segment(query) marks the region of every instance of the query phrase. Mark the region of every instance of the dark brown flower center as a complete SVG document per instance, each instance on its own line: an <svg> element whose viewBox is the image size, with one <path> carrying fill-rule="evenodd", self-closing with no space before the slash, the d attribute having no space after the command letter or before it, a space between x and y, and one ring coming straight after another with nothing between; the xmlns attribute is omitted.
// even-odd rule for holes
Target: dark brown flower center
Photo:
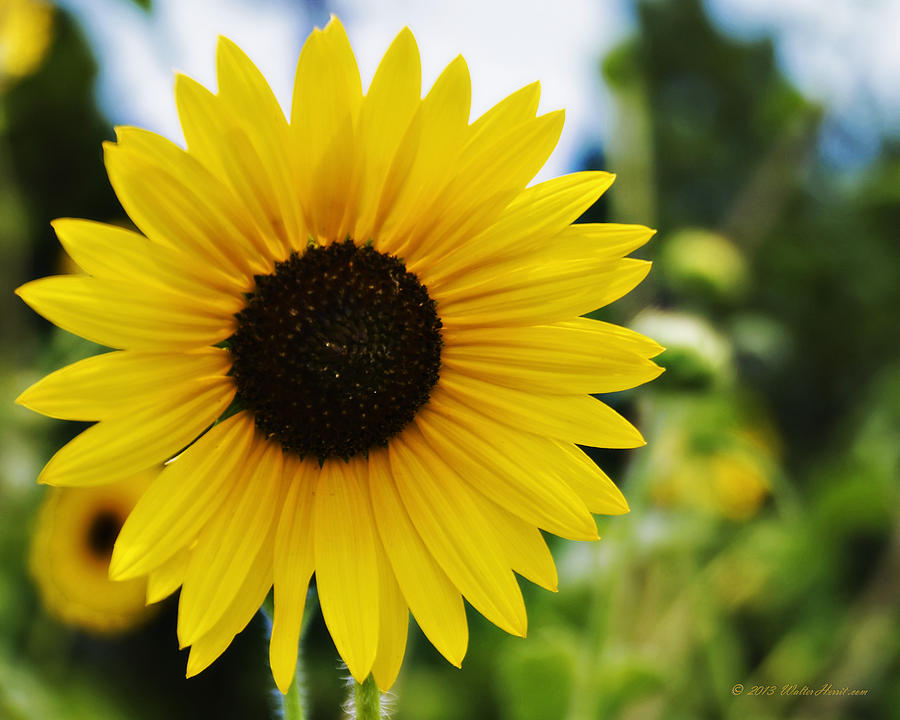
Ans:
<svg viewBox="0 0 900 720"><path fill-rule="evenodd" d="M273 274L256 277L256 288L238 317L238 331L229 339L239 403L253 413L257 427L287 450L323 461L331 457L349 458L384 444L407 425L426 401L439 376L442 325L428 291L398 258L348 240L323 247L316 246L276 264Z"/></svg>
<svg viewBox="0 0 900 720"><path fill-rule="evenodd" d="M111 557L114 545L123 523L122 519L116 512L109 510L103 510L94 516L88 529L87 540L87 545L90 552L97 557L106 561Z"/></svg>

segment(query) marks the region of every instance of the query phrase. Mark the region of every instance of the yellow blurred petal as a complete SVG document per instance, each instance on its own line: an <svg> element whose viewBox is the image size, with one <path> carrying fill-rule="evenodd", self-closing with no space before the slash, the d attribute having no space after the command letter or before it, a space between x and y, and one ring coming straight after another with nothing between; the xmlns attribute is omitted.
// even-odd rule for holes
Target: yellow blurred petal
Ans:
<svg viewBox="0 0 900 720"><path fill-rule="evenodd" d="M205 669L226 650L236 635L244 629L259 609L266 597L272 585L272 555L273 531L267 538L262 549L250 569L237 595L216 625L192 645L187 666L186 677L191 678Z"/></svg>
<svg viewBox="0 0 900 720"><path fill-rule="evenodd" d="M370 491L380 538L404 598L421 629L435 647L450 662L459 668L465 654L468 641L468 629L464 606L459 592L429 552L411 521L398 493L388 460L388 451L379 449L369 452Z"/></svg>
<svg viewBox="0 0 900 720"><path fill-rule="evenodd" d="M418 48L410 30L406 27L395 38L380 63L360 109L357 152L362 156L357 161L357 170L361 176L355 189L358 195L353 236L359 241L365 241L373 237L373 227L383 184L399 145L420 103L421 83L421 72Z"/></svg>
<svg viewBox="0 0 900 720"><path fill-rule="evenodd" d="M630 448L642 446L645 442L636 428L606 404L588 396L544 396L497 386L454 373L445 372L432 394L432 407L472 428L479 413L518 430L589 446L613 448ZM474 415L440 402L440 396L443 392L475 411Z"/></svg>
<svg viewBox="0 0 900 720"><path fill-rule="evenodd" d="M502 552L492 540L491 532L486 528L486 519L471 496L472 492L459 476L434 453L412 425L390 443L389 450L390 464L400 497L423 541L444 571L472 605L493 623L512 634L524 636L527 628L526 613L520 590Z"/></svg>
<svg viewBox="0 0 900 720"><path fill-rule="evenodd" d="M159 468L152 468L118 482L90 488L50 488L44 497L34 521L29 556L29 568L37 585L43 604L50 613L67 624L86 630L92 634L110 635L132 629L153 612L145 604L146 581L142 577L122 583L110 581L107 570L111 544L123 521L142 493L159 472ZM98 528L104 529L102 536L95 535Z"/></svg>
<svg viewBox="0 0 900 720"><path fill-rule="evenodd" d="M323 466L317 487L314 514L316 580L323 616L336 647L356 681L363 682L370 672L378 646L379 614L378 598L376 593L378 578L374 520L365 477L360 476L365 467L358 458L348 463L338 459L329 459Z"/></svg>
<svg viewBox="0 0 900 720"><path fill-rule="evenodd" d="M230 488L233 477L241 473L256 439L254 420L248 412L241 412L216 425L168 465L145 493L125 523L118 537L110 565L110 576L114 579L124 579L148 573L193 541L221 506Z"/></svg>
<svg viewBox="0 0 900 720"><path fill-rule="evenodd" d="M111 482L167 461L209 427L229 405L236 392L231 377L206 379L170 389L157 403L127 410L97 423L77 436L55 454L41 472L37 482L61 486L89 486Z"/></svg>
<svg viewBox="0 0 900 720"><path fill-rule="evenodd" d="M436 407L425 407L414 421L434 451L457 469L463 478L473 478L472 486L487 497L533 524L563 537L580 540L596 540L596 525L583 501L554 471L555 452L535 463L534 454L528 452L529 439L503 425L489 421L463 405L442 399L440 404L443 411L455 415L456 421L439 414Z"/></svg>
<svg viewBox="0 0 900 720"><path fill-rule="evenodd" d="M229 337L236 329L236 320L225 308L206 314L201 307L191 306L192 298L170 292L136 287L127 283L78 275L47 277L32 281L18 288L16 292L32 309L63 329L108 347L145 350L186 349L212 345Z"/></svg>
<svg viewBox="0 0 900 720"><path fill-rule="evenodd" d="M295 674L300 636L309 583L315 567L313 523L313 510L319 470L313 462L287 457L285 479L289 484L277 529L274 552L274 614L270 648L270 663L276 684L282 693L287 693Z"/></svg>
<svg viewBox="0 0 900 720"><path fill-rule="evenodd" d="M210 629L222 616L241 589L244 579L261 550L271 527L275 526L282 496L283 452L279 444L258 437L255 449L245 465L243 476L232 478L234 487L220 510L201 535L191 554L191 561L180 596L178 623L178 637L182 646L191 644Z"/></svg>
<svg viewBox="0 0 900 720"><path fill-rule="evenodd" d="M190 549L185 548L174 555L155 569L149 573L147 580L146 603L150 604L159 602L174 593L181 585L187 570L190 559Z"/></svg>
<svg viewBox="0 0 900 720"><path fill-rule="evenodd" d="M381 692L387 692L395 681L399 672L405 652L408 629L408 609L381 543L376 536L379 574L378 581L378 604L380 613L378 639L378 648L371 672Z"/></svg>
<svg viewBox="0 0 900 720"><path fill-rule="evenodd" d="M54 19L57 13L56 9L52 3L39 0L4 0L0 7L0 84L5 92L7 81L11 78L24 77L34 72L40 65L53 39L54 33Z"/></svg>
<svg viewBox="0 0 900 720"><path fill-rule="evenodd" d="M217 348L203 348L185 353L155 353L136 351L118 351L90 357L56 371L31 386L16 399L17 403L42 414L61 419L89 421L106 419L118 415L123 415L143 406L163 404L167 399L177 395L179 401L202 381L211 378L225 378L231 366L231 358L227 351Z"/></svg>

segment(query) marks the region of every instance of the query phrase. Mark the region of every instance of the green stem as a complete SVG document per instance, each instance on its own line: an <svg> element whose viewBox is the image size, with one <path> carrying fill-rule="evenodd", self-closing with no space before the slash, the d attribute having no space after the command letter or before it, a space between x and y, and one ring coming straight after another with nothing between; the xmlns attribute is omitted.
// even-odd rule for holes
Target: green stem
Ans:
<svg viewBox="0 0 900 720"><path fill-rule="evenodd" d="M355 683L354 696L355 720L379 720L381 715L380 692L376 685L372 675L369 675L363 683Z"/></svg>
<svg viewBox="0 0 900 720"><path fill-rule="evenodd" d="M304 679L301 666L300 660L298 655L298 663L296 673L293 681L286 695L281 696L282 700L282 716L283 720L303 720L304 715L303 708L303 700L302 693L300 689Z"/></svg>

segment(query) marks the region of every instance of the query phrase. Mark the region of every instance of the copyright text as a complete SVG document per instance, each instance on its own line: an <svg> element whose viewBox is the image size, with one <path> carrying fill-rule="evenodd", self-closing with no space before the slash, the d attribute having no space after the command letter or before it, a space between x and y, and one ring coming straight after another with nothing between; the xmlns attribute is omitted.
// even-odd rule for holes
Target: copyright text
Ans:
<svg viewBox="0 0 900 720"><path fill-rule="evenodd" d="M868 694L868 689L855 688L827 683L821 685L811 686L805 684L791 683L780 685L751 685L746 688L746 694L744 684L736 683L731 689L732 694L736 696L744 694L748 695L769 696L775 695L788 696L862 696Z"/></svg>

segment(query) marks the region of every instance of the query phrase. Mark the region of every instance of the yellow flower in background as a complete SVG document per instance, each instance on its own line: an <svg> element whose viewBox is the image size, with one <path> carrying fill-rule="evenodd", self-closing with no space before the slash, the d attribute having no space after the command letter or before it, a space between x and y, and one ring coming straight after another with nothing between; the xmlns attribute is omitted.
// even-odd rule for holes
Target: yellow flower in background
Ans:
<svg viewBox="0 0 900 720"><path fill-rule="evenodd" d="M749 410L738 398L727 396L696 399L676 395L658 402L655 408L654 453L647 468L654 502L664 506L694 507L736 521L744 521L755 515L771 492L773 478L778 465L779 447L774 430L757 409Z"/></svg>
<svg viewBox="0 0 900 720"><path fill-rule="evenodd" d="M53 9L49 3L38 0L0 0L0 85L6 78L18 78L29 74L35 70L44 56L49 45L52 33Z"/></svg>
<svg viewBox="0 0 900 720"><path fill-rule="evenodd" d="M514 572L555 591L555 566L539 529L582 541L598 538L592 513L624 514L628 505L612 481L574 444L627 449L644 443L636 428L590 394L631 388L657 376L660 345L632 331L579 316L626 294L646 276L650 263L624 257L653 235L641 225L572 224L613 182L608 172L582 172L526 187L558 142L564 113L537 114L539 86L525 86L470 124L470 79L462 57L453 60L422 99L418 48L408 28L396 36L365 94L346 34L337 19L308 38L298 62L290 122L254 64L226 38L218 44L216 95L179 75L175 93L188 151L148 131L119 127L118 142L104 147L112 186L141 234L81 219L53 223L64 248L87 274L35 280L17 291L34 309L64 329L118 350L58 370L22 394L20 404L57 418L99 421L55 454L38 479L54 485L91 485L131 474L177 456L144 494L122 529L110 564L113 578L149 576L151 600L181 588L178 633L181 646L190 646L189 676L206 668L247 624L274 584L274 618L269 658L277 684L285 692L292 681L308 584L314 572L323 615L339 653L358 682L372 673L381 690L393 685L404 654L409 610L434 646L454 665L461 664L469 640L463 598L508 633L526 635L526 611Z"/></svg>
<svg viewBox="0 0 900 720"><path fill-rule="evenodd" d="M67 623L91 632L105 634L121 632L132 628L147 618L150 612L145 602L146 580L142 578L118 583L109 579L108 568L115 540L126 518L159 471L154 469L144 471L135 477L96 487L63 487L50 489L38 512L30 551L30 566L45 606L50 613Z"/></svg>
<svg viewBox="0 0 900 720"><path fill-rule="evenodd" d="M654 486L654 497L659 503L667 505L677 503L699 507L715 512L729 519L739 521L752 517L769 494L771 486L769 475L771 468L767 461L751 454L744 449L731 449L706 455L693 456L676 464L668 474L659 477Z"/></svg>

